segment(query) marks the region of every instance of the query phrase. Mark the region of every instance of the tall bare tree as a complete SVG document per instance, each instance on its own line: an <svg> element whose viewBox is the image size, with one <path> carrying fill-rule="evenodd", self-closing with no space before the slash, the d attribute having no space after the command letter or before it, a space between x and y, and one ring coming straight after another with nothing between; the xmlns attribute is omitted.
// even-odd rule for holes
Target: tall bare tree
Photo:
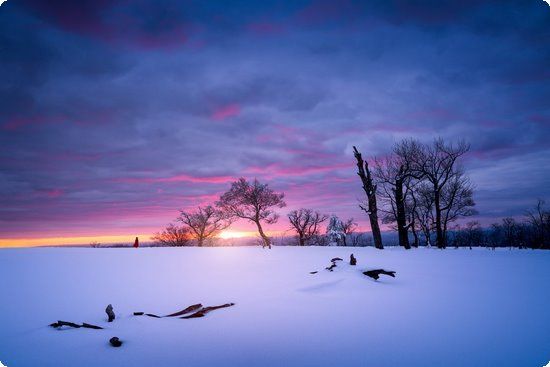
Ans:
<svg viewBox="0 0 550 367"><path fill-rule="evenodd" d="M432 246L432 240L431 240L434 227L433 207L434 203L433 195L430 184L423 182L417 184L411 194L411 197L414 203L414 209L413 214L415 218L414 222L417 227L424 237L426 246Z"/></svg>
<svg viewBox="0 0 550 367"><path fill-rule="evenodd" d="M411 163L411 168L414 173L430 183L433 195L435 218L436 244L438 248L445 248L444 211L443 195L447 185L450 183L460 170L457 170L457 162L469 149L469 145L463 141L459 141L457 144L449 143L445 143L443 139L439 138L434 140L433 145L425 145L413 155L408 157Z"/></svg>
<svg viewBox="0 0 550 367"><path fill-rule="evenodd" d="M377 186L373 181L371 173L367 161L364 161L361 154L354 145L354 153L357 163L358 171L357 173L361 180L367 199L367 205L360 204L360 208L368 214L371 226L375 247L379 249L383 249L380 227L378 221L378 213L376 191L377 193Z"/></svg>
<svg viewBox="0 0 550 367"><path fill-rule="evenodd" d="M225 213L230 217L244 219L254 223L256 225L264 247L271 248L271 241L264 232L261 223L272 224L277 222L279 215L275 213L274 208L281 208L286 206L283 193L276 193L266 184L262 184L256 179L252 182L248 182L245 178L242 178L232 183L230 189L222 195L216 205Z"/></svg>
<svg viewBox="0 0 550 367"><path fill-rule="evenodd" d="M189 230L185 227L176 225L171 223L165 229L160 232L156 233L150 238L155 242L161 245L166 246L175 246L179 247L182 246L186 246L189 244L191 237Z"/></svg>
<svg viewBox="0 0 550 367"><path fill-rule="evenodd" d="M306 209L302 208L302 209L291 211L288 215L289 220L293 228L297 233L300 246L304 246L309 241L313 238L319 235L319 225L328 219L328 215L317 212L310 209Z"/></svg>
<svg viewBox="0 0 550 367"><path fill-rule="evenodd" d="M441 192L440 208L442 213L441 218L443 233L444 244L447 245L447 231L450 223L461 217L465 217L477 214L477 212L474 208L475 204L473 197L473 192L474 188L469 179L462 171L460 168L456 168L451 177Z"/></svg>
<svg viewBox="0 0 550 367"><path fill-rule="evenodd" d="M218 235L223 230L227 228L231 223L231 219L221 211L209 205L205 207L198 207L196 211L180 211L180 216L176 219L189 228L190 235L196 240L199 247L203 246L205 241Z"/></svg>
<svg viewBox="0 0 550 367"><path fill-rule="evenodd" d="M400 245L407 249L411 248L409 243L408 234L409 223L407 223L406 204L409 186L407 183L411 178L407 171L406 166L399 156L393 154L388 156L380 158L375 158L374 171L373 173L379 185L382 200L386 202L386 206L379 210L384 214L382 218L384 223L396 223Z"/></svg>

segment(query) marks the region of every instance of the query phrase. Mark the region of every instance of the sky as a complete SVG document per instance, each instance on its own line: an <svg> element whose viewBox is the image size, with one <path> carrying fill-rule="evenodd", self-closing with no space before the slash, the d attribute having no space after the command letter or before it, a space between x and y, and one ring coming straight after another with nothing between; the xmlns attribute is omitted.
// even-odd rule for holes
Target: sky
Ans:
<svg viewBox="0 0 550 367"><path fill-rule="evenodd" d="M303 206L358 221L361 230L369 230L368 218L356 205L363 196L352 153L354 144L368 157L388 154L394 141L409 137L428 142L438 136L449 140L466 139L472 146L463 163L476 188L477 220L487 224L500 216L520 216L540 198L550 200L550 6L542 0L504 1L301 1L117 1L101 0L61 1L9 0L0 6L0 246L117 239L132 242L135 235L148 236L176 218L179 210L213 203L237 177L255 178L286 194L286 205L277 224L267 227L273 233L290 228L285 213ZM239 221L232 226L234 232L252 231L253 227Z"/></svg>

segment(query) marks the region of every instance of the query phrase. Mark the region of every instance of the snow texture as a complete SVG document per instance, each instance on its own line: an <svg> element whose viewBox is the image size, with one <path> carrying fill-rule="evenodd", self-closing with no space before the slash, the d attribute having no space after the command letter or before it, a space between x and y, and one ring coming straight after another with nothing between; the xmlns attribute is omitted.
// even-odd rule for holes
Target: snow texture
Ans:
<svg viewBox="0 0 550 367"><path fill-rule="evenodd" d="M233 248L155 248L125 249L41 248L0 250L0 359L7 367L44 366L301 366L393 366L544 366L550 359L550 252L523 250L449 250L421 249L416 250L327 247L281 247L268 250L251 247ZM235 302L235 306L214 311L198 319L156 318L132 315L135 310L165 315L197 303L209 306ZM81 329L56 330L47 325L58 320L101 325L105 330ZM396 278L383 277L376 282L360 273L373 267L397 271ZM111 303L117 316L113 323L108 323L104 308ZM344 258L332 272L324 270L334 256ZM124 343L119 349L109 346L109 339L116 336ZM352 251L359 264L354 267L346 263Z"/></svg>

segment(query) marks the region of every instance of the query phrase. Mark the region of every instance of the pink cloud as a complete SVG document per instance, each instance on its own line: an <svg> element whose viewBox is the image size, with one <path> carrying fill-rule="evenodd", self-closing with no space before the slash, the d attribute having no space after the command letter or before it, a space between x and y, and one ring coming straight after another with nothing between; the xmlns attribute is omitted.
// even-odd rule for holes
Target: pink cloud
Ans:
<svg viewBox="0 0 550 367"><path fill-rule="evenodd" d="M210 116L212 120L220 121L230 117L236 116L240 114L241 109L239 105L237 104L230 104L223 106L214 111Z"/></svg>
<svg viewBox="0 0 550 367"><path fill-rule="evenodd" d="M221 176L199 177L192 176L184 174L183 174L173 176L169 177L149 178L122 178L117 180L118 182L133 183L147 183L180 182L205 183L218 184L231 182L235 179L230 176Z"/></svg>
<svg viewBox="0 0 550 367"><path fill-rule="evenodd" d="M344 169L349 169L353 165L349 163L336 164L323 166L312 166L308 167L298 166L289 166L285 167L278 163L274 163L266 166L251 166L244 171L250 174L268 174L268 177L293 176L302 176L329 172Z"/></svg>

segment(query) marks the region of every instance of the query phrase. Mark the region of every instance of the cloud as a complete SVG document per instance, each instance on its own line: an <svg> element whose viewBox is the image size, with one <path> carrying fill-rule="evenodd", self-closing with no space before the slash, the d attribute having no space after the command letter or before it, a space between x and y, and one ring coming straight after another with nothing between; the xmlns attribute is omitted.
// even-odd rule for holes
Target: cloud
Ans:
<svg viewBox="0 0 550 367"><path fill-rule="evenodd" d="M363 194L353 168L352 145L358 145L366 156L386 154L394 141L409 136L429 142L435 135L451 139L462 137L473 144L465 164L479 188L476 197L481 215L520 215L534 194L547 195L549 124L550 118L547 61L550 56L548 41L550 14L541 2L464 1L460 2L345 1L239 2L229 5L225 2L135 1L90 1L78 2L21 0L7 2L0 13L0 70L4 70L0 83L0 231L5 235L113 232L156 229L174 218L177 210L214 201L236 176L257 177L287 194L288 208L308 207L357 219L366 230L369 222L356 204ZM287 228L284 217L275 229ZM533 179L521 181L532 172Z"/></svg>

